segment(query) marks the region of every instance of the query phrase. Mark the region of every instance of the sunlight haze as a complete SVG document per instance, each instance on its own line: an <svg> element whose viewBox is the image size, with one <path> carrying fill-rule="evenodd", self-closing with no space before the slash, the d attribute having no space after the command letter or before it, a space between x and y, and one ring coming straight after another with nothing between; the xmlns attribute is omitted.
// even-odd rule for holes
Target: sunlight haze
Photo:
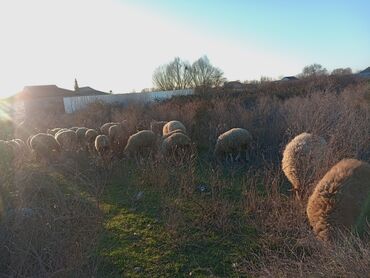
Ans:
<svg viewBox="0 0 370 278"><path fill-rule="evenodd" d="M178 56L191 62L203 55L207 55L212 64L222 69L229 80L251 80L266 76L277 78L281 76L298 74L306 64L319 63L330 70L339 67L352 67L355 71L370 66L370 46L369 31L370 21L365 13L370 7L365 1L354 1L347 5L340 1L322 4L318 1L311 1L298 9L292 1L284 1L285 5L276 4L283 1L261 1L265 4L255 4L251 1L205 1L208 5L201 4L197 1L90 1L44 1L40 0L26 1L14 0L10 1L0 0L0 97L13 95L27 85L54 84L60 87L72 89L75 77L81 86L90 86L99 90L121 93L152 87L152 74L156 67L169 61ZM324 26L323 19L333 16L325 13L335 13L338 8L338 16ZM300 18L298 26L291 23Z"/></svg>

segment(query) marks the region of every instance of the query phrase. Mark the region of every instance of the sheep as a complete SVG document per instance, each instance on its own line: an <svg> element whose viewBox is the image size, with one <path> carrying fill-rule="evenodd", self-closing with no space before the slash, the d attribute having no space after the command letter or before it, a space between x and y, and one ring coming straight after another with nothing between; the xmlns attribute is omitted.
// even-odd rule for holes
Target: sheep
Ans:
<svg viewBox="0 0 370 278"><path fill-rule="evenodd" d="M170 132L165 135L163 135L162 139L164 140L172 135L176 133L180 133L186 135L186 133L181 129L177 129L175 130L174 130Z"/></svg>
<svg viewBox="0 0 370 278"><path fill-rule="evenodd" d="M95 139L95 148L97 152L100 156L105 157L109 154L110 150L110 142L108 136L104 135L98 135Z"/></svg>
<svg viewBox="0 0 370 278"><path fill-rule="evenodd" d="M150 130L142 130L130 136L128 140L127 144L124 150L124 155L128 157L136 156L136 155L148 153L155 153L157 149L157 137L155 133Z"/></svg>
<svg viewBox="0 0 370 278"><path fill-rule="evenodd" d="M306 211L309 221L314 232L318 238L324 241L330 241L335 239L336 231L341 229L350 230L361 233L370 219L370 208L369 204L370 190L370 164L354 159L343 159L329 170L317 185L314 190L313 194L309 198Z"/></svg>
<svg viewBox="0 0 370 278"><path fill-rule="evenodd" d="M165 121L153 121L150 123L150 127L151 131L152 131L156 134L160 136L163 136L163 127L169 122Z"/></svg>
<svg viewBox="0 0 370 278"><path fill-rule="evenodd" d="M62 129L63 128L52 128L54 129L49 129L48 128L47 133L53 135L54 137L56 133Z"/></svg>
<svg viewBox="0 0 370 278"><path fill-rule="evenodd" d="M85 137L86 131L89 129L85 127L81 127L79 128L78 128L75 132L77 136L78 142L80 149L85 150L87 146L86 145Z"/></svg>
<svg viewBox="0 0 370 278"><path fill-rule="evenodd" d="M115 122L110 122L103 124L100 128L101 134L106 135L108 136L109 134L109 128L114 125L118 125L121 123Z"/></svg>
<svg viewBox="0 0 370 278"><path fill-rule="evenodd" d="M310 190L309 186L313 183L317 175L315 170L321 169L323 165L323 160L327 145L325 140L319 136L307 133L302 133L294 138L294 139L287 144L283 153L282 165L282 169L285 175L292 185L293 190L296 194L297 199L301 199L309 194Z"/></svg>
<svg viewBox="0 0 370 278"><path fill-rule="evenodd" d="M78 147L78 140L77 136L75 132L71 130L67 130L67 131L58 132L55 137L55 138L60 145L63 151L76 151Z"/></svg>
<svg viewBox="0 0 370 278"><path fill-rule="evenodd" d="M240 128L232 128L219 136L216 143L215 147L214 152L215 157L219 160L223 160L229 156L232 158L236 155L235 159L237 159L241 156L242 152L245 152L246 160L248 155L248 150L250 146L252 140L252 136L246 129Z"/></svg>
<svg viewBox="0 0 370 278"><path fill-rule="evenodd" d="M163 140L161 148L162 153L164 156L168 156L180 149L185 150L189 148L191 144L191 140L190 139L187 135L180 132L176 133L174 133L170 136Z"/></svg>
<svg viewBox="0 0 370 278"><path fill-rule="evenodd" d="M85 141L89 150L91 151L96 148L95 147L94 145L96 137L98 136L98 132L96 130L92 129L88 129L85 133Z"/></svg>
<svg viewBox="0 0 370 278"><path fill-rule="evenodd" d="M119 154L123 151L127 143L128 139L130 135L128 129L125 125L121 124L119 125L114 125L109 128L109 137L111 144L114 153Z"/></svg>
<svg viewBox="0 0 370 278"><path fill-rule="evenodd" d="M30 139L30 145L32 150L36 155L36 159L42 158L46 160L49 160L53 158L55 154L60 152L60 145L52 135L44 133L40 133L35 135Z"/></svg>
<svg viewBox="0 0 370 278"><path fill-rule="evenodd" d="M59 133L66 131L71 131L71 129L63 128L59 129L54 135L55 138Z"/></svg>
<svg viewBox="0 0 370 278"><path fill-rule="evenodd" d="M169 133L173 131L178 129L183 130L183 131L186 135L186 127L179 121L174 121L176 120L166 123L163 127L163 136L165 136Z"/></svg>

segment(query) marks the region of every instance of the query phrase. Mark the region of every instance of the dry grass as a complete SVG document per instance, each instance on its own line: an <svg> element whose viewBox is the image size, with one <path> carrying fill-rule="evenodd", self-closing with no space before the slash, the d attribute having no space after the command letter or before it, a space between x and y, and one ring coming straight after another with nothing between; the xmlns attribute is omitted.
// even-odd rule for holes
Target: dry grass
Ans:
<svg viewBox="0 0 370 278"><path fill-rule="evenodd" d="M262 83L258 93L213 97L208 95L176 99L148 106L137 105L124 108L99 105L94 105L79 113L37 124L37 130L58 126L76 126L99 127L103 122L127 120L131 131L148 129L152 120L179 120L184 123L194 144L189 155L178 155L165 159L159 157L134 161L117 160L107 164L83 154L63 159L54 165L41 166L28 157L32 164L20 163L1 176L1 188L3 215L0 226L1 272L4 277L62 277L99 275L103 277L110 275L101 272L99 262L93 260L103 228L103 211L110 207L105 227L111 227L117 235L116 241L122 240L126 223L132 229L138 223L137 233L148 232L151 241L158 241L143 253L136 247L144 242L124 242L129 245L115 259L123 274L141 277L134 271L124 270L131 266L126 256L145 262L147 254L155 254L147 261L153 264L165 263L163 269L151 265L145 275L169 275L181 271L188 274L202 272L203 276L302 277L365 277L370 271L369 255L370 247L368 243L352 235L344 234L330 246L317 241L311 231L305 215L305 199L299 203L292 196L289 183L283 175L280 164L283 148L292 138L303 132L311 132L324 137L330 146L325 156L325 167L315 170L314 185L333 164L346 157L370 161L370 109L366 98L369 88L352 80L343 81L345 86L332 79L304 81L293 86ZM233 127L246 128L254 135L249 164L218 165L212 155L213 147L220 134ZM160 226L160 235L142 226L149 217L152 225ZM168 248L165 253L160 246Z"/></svg>

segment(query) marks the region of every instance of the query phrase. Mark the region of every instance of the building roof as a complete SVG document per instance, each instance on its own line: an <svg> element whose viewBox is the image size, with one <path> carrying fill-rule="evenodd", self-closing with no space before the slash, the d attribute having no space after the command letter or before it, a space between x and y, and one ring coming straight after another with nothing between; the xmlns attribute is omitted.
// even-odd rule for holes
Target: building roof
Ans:
<svg viewBox="0 0 370 278"><path fill-rule="evenodd" d="M15 98L23 100L26 99L34 99L48 97L69 97L78 96L99 95L107 94L107 93L100 91L94 89L90 87L82 87L76 92L71 90L60 88L55 85L38 85L34 86L25 86L23 90L15 95Z"/></svg>
<svg viewBox="0 0 370 278"><path fill-rule="evenodd" d="M286 81L295 80L300 80L296 77L294 76L288 76L284 77L280 80Z"/></svg>
<svg viewBox="0 0 370 278"><path fill-rule="evenodd" d="M76 93L75 91L76 95L103 95L108 94L108 93L96 90L88 86L84 87L80 87Z"/></svg>
<svg viewBox="0 0 370 278"><path fill-rule="evenodd" d="M358 73L358 76L365 77L370 77L370 67L369 67L364 70Z"/></svg>
<svg viewBox="0 0 370 278"><path fill-rule="evenodd" d="M73 91L65 89L60 88L55 85L39 85L35 86L25 86L23 90L16 95L17 98L26 99L33 98L50 97L54 97L58 96L61 97L68 96L72 96L76 94Z"/></svg>

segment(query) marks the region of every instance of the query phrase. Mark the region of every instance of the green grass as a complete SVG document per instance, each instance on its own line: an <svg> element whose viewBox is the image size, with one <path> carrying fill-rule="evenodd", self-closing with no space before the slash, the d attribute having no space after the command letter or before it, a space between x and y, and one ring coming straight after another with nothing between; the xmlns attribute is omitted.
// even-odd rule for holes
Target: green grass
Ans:
<svg viewBox="0 0 370 278"><path fill-rule="evenodd" d="M230 222L226 226L227 230L223 230L213 223L217 210L212 214L212 207L215 203L215 194L202 194L195 192L190 196L183 196L175 190L164 190L153 186L151 181L145 182L141 172L135 171L133 165L122 165L125 169L124 173L115 174L105 194L102 207L105 213L105 231L99 247L99 254L104 259L100 269L100 277L189 277L209 277L213 275L224 277L239 277L236 267L240 261L247 259L256 248L256 231L245 222L244 212L238 204L241 199L241 193L240 180L244 178L242 174L233 179L234 183L217 195L217 199L227 201L238 205L233 206L229 213ZM196 173L196 182L211 186L213 172L198 167ZM136 200L137 192L143 192L142 199ZM230 177L221 174L225 180Z"/></svg>

